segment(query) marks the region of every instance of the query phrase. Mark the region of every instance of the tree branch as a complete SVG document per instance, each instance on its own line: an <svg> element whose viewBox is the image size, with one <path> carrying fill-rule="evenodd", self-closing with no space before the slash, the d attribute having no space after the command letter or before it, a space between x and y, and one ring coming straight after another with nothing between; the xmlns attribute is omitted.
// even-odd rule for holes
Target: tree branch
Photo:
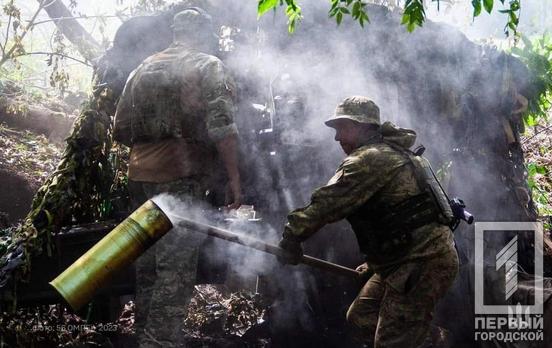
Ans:
<svg viewBox="0 0 552 348"><path fill-rule="evenodd" d="M61 17L53 18L46 20L39 21L34 23L33 26L49 22L54 22L59 20L76 19L98 18L122 18L118 15L99 15L97 16L77 16Z"/></svg>
<svg viewBox="0 0 552 348"><path fill-rule="evenodd" d="M546 132L552 130L552 125L550 125L536 132L531 136L530 137L523 140L520 142L523 144L527 143L529 141L538 135L544 132Z"/></svg>
<svg viewBox="0 0 552 348"><path fill-rule="evenodd" d="M54 55L70 59L72 60L88 66L93 67L92 65L87 62L71 56L66 55L61 53L53 52L45 52L37 51L35 52L26 52L26 53L14 56L15 57L25 56L30 55Z"/></svg>
<svg viewBox="0 0 552 348"><path fill-rule="evenodd" d="M44 9L62 34L75 46L82 57L89 61L91 61L96 58L101 54L102 48L98 43L91 35L77 20L73 18L72 14L69 9L65 6L61 0L52 0Z"/></svg>
<svg viewBox="0 0 552 348"><path fill-rule="evenodd" d="M6 29L5 40L3 45L2 48L3 55L5 55L4 47L6 47L8 42L9 34L9 29L11 24L12 16L10 13L8 20L8 24Z"/></svg>
<svg viewBox="0 0 552 348"><path fill-rule="evenodd" d="M39 4L40 4L37 10L34 14L29 23L23 30L20 36L20 41L24 40L23 39L29 31L29 30L36 19L41 10L44 8L46 0L39 0ZM0 61L0 67L8 60L12 58L12 55L15 50L17 46L17 45L14 44L7 53L3 55L1 60ZM45 6L49 6L52 2L50 2L50 3ZM52 0L55 1L57 0Z"/></svg>

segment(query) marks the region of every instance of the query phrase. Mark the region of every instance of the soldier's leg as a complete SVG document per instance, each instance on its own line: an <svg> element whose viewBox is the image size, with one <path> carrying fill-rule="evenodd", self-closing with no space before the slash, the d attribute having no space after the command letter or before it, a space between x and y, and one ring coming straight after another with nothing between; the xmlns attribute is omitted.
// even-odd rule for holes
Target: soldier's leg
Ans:
<svg viewBox="0 0 552 348"><path fill-rule="evenodd" d="M139 257L135 264L136 274L135 314L135 322L136 336L140 347L148 345L144 343L148 341L144 331L147 323L155 281L157 277L156 270L156 245L153 245L152 247Z"/></svg>
<svg viewBox="0 0 552 348"><path fill-rule="evenodd" d="M155 267L156 263L155 258L155 245L154 245L136 260L135 265L136 277L135 312L135 327L137 340L140 346L144 346L147 340L144 331L149 310L153 287L156 277ZM128 186L133 211L144 203L148 198L144 190L143 183L139 182L130 181Z"/></svg>
<svg viewBox="0 0 552 348"><path fill-rule="evenodd" d="M375 337L374 348L406 348L431 347L430 329L433 312L438 300L443 297L448 289L452 284L458 271L458 261L456 253L453 249L450 253L425 262L407 264L402 266L385 280L385 291L381 303L378 324Z"/></svg>
<svg viewBox="0 0 552 348"><path fill-rule="evenodd" d="M364 343L368 343L370 347L373 342L376 331L381 302L384 294L385 287L380 276L375 273L363 287L349 308L346 317L348 322L353 328L355 338Z"/></svg>
<svg viewBox="0 0 552 348"><path fill-rule="evenodd" d="M156 256L156 273L157 277L154 285L147 320L146 332L152 342L157 341L164 347L180 346L185 344L183 326L187 313L187 307L192 296L193 289L195 284L198 250L196 245L186 245L186 240L175 231L170 232L157 243Z"/></svg>
<svg viewBox="0 0 552 348"><path fill-rule="evenodd" d="M199 240L196 234L178 228L174 228L155 244L155 258L155 282L152 286L151 298L146 323L145 333L146 339L142 345L146 347L178 347L185 346L184 332L182 331L187 312L187 308L192 296L196 278ZM154 185L152 188L146 187L146 192L151 199L157 192L168 192L182 199L188 204L193 204L191 197L197 196L197 189L195 183L179 180L175 182Z"/></svg>

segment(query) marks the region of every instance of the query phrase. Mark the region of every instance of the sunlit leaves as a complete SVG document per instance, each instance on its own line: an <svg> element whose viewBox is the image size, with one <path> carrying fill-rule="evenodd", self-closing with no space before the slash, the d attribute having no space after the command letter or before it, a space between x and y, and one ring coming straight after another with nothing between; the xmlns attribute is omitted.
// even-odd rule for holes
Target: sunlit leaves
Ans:
<svg viewBox="0 0 552 348"><path fill-rule="evenodd" d="M546 193L540 186L537 182L536 177L538 175L548 175L548 170L546 166L531 162L527 164L527 184L533 192L533 198L536 202L539 207L539 212L541 210L550 204L546 197Z"/></svg>
<svg viewBox="0 0 552 348"><path fill-rule="evenodd" d="M268 11L274 8L278 5L279 1L280 0L260 0L258 1L258 5L257 12L259 17L263 15Z"/></svg>
<svg viewBox="0 0 552 348"><path fill-rule="evenodd" d="M301 9L299 6L297 6L293 0L286 0L287 5L286 10L286 14L288 18L288 31L292 34L295 30L297 22L302 18Z"/></svg>
<svg viewBox="0 0 552 348"><path fill-rule="evenodd" d="M476 17L480 15L482 8L482 0L472 0L473 13L473 17Z"/></svg>
<svg viewBox="0 0 552 348"><path fill-rule="evenodd" d="M529 127L533 127L537 125L538 125L538 123L537 119L534 115L530 114L524 118L525 126Z"/></svg>
<svg viewBox="0 0 552 348"><path fill-rule="evenodd" d="M364 27L364 23L366 22L368 23L369 22L369 18L367 13L365 9L366 4L361 1L355 1L352 8L352 16L354 20L358 20L361 27Z"/></svg>
<svg viewBox="0 0 552 348"><path fill-rule="evenodd" d="M504 29L505 35L509 36L511 30L516 37L517 35L517 27L519 23L519 13L521 8L520 4L520 0L509 0L509 8L498 12L503 13L508 16L508 21ZM505 0L500 0L504 4Z"/></svg>
<svg viewBox="0 0 552 348"><path fill-rule="evenodd" d="M332 0L332 6L329 12L329 16L331 17L335 17L336 22L338 25L341 24L343 17L344 14L350 14L350 10L346 7L348 6L346 2L342 2L337 0Z"/></svg>
<svg viewBox="0 0 552 348"><path fill-rule="evenodd" d="M334 17L338 26L342 22L344 15L350 15L354 20L358 21L361 26L364 27L364 24L369 22L369 18L367 13L365 10L366 3L365 3L360 0L331 0L331 7L329 13L329 17Z"/></svg>
<svg viewBox="0 0 552 348"><path fill-rule="evenodd" d="M480 15L483 8L484 8L486 12L491 13L494 6L494 1L492 0L472 0L473 13L473 17L476 17Z"/></svg>
<svg viewBox="0 0 552 348"><path fill-rule="evenodd" d="M369 23L369 19L368 14L365 9L366 3L361 0L330 0L330 4L329 17L334 18L337 24L341 24L345 17L349 15L363 27L365 23ZM295 30L296 24L302 17L300 9L295 0L257 0L258 8L257 10L259 17L271 9L275 9L279 5L286 5L286 14L288 17L288 29L291 33ZM425 21L426 17L424 6L424 0L404 0L404 9L401 23L406 26L407 30L411 32L417 27L422 26ZM512 31L517 38L517 27L519 23L520 0L509 0L507 9L498 11L507 14L508 20L504 30L507 37ZM472 0L473 13L473 17L479 16L483 9L488 13L492 12L495 4L493 0ZM440 0L430 0L437 3L437 7L439 11ZM499 0L503 6L507 0Z"/></svg>
<svg viewBox="0 0 552 348"><path fill-rule="evenodd" d="M294 0L258 0L257 11L259 17L260 17L271 9L274 9L278 6L282 6L285 2L286 7L285 12L288 19L288 30L290 33L294 33L297 23L302 19L301 9Z"/></svg>
<svg viewBox="0 0 552 348"><path fill-rule="evenodd" d="M524 120L526 126L535 126L538 122L539 118L547 119L547 112L550 108L552 103L552 40L551 35L545 35L532 41L527 38L522 36L523 48L515 47L510 52L521 60L528 68L531 74L531 84L535 90L535 97L529 99L529 112L525 115Z"/></svg>
<svg viewBox="0 0 552 348"><path fill-rule="evenodd" d="M425 20L425 12L423 2L423 0L406 0L403 14L401 24L406 25L408 31L411 32L415 29L416 26L422 26Z"/></svg>
<svg viewBox="0 0 552 348"><path fill-rule="evenodd" d="M534 89L533 96L529 98L529 106L528 110L523 117L523 121L526 128L531 127L534 133L529 139L535 137L538 133L543 131L542 125L547 123L548 117L548 112L552 106L552 40L549 35L545 35L532 41L527 38L522 36L523 48L515 47L512 50L512 54L516 56L527 65L531 74L531 84ZM539 147L538 152L534 151L527 164L527 183L531 190L533 201L538 210L541 215L548 215L552 214L550 195L550 180L543 177L551 175L547 167L544 163L548 162L550 148ZM538 143L538 138L533 141ZM526 152L531 154L531 151Z"/></svg>
<svg viewBox="0 0 552 348"><path fill-rule="evenodd" d="M494 1L492 0L483 0L483 5L485 10L490 14L492 11L494 5Z"/></svg>

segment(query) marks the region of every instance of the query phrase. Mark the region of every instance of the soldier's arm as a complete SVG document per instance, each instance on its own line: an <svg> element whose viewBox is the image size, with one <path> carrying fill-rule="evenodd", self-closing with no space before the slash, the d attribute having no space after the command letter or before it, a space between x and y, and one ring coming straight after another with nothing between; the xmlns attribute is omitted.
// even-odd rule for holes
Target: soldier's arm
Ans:
<svg viewBox="0 0 552 348"><path fill-rule="evenodd" d="M392 178L397 168L393 166L380 167L379 163L371 163L370 159L349 156L340 166L327 185L316 190L312 195L310 204L305 207L292 211L288 216L288 221L284 230L284 237L301 243L315 233L326 224L338 221L348 216L365 203Z"/></svg>
<svg viewBox="0 0 552 348"><path fill-rule="evenodd" d="M224 164L228 178L228 184L232 198L229 203L229 208L239 208L241 197L241 191L240 176L238 168L238 133L237 128L234 122L235 106L236 102L235 97L235 86L233 80L220 60L216 59L209 62L203 70L202 83L203 95L206 101L207 115L206 122L208 134L211 140L215 142L218 151Z"/></svg>

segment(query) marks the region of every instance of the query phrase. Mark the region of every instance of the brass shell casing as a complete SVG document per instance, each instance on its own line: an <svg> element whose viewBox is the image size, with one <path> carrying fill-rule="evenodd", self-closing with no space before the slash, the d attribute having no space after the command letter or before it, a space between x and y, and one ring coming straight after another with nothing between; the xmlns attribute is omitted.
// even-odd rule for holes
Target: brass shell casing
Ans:
<svg viewBox="0 0 552 348"><path fill-rule="evenodd" d="M101 288L112 275L133 262L152 245L170 230L173 226L170 220L160 208L152 201L148 200L62 273L50 283L72 308L77 310L90 301L97 290Z"/></svg>

